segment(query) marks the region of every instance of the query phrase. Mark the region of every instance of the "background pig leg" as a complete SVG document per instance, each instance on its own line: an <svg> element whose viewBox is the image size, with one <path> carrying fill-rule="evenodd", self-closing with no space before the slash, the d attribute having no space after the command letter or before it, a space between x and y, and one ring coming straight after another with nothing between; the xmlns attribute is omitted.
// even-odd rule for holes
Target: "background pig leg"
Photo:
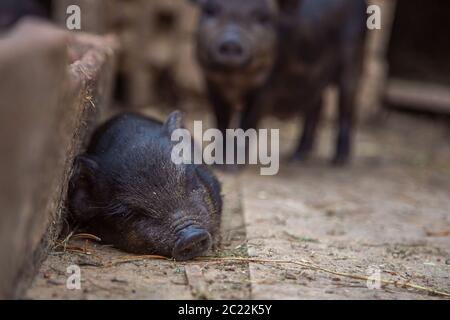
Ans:
<svg viewBox="0 0 450 320"><path fill-rule="evenodd" d="M219 90L212 84L208 84L208 95L212 105L215 115L217 128L225 135L226 130L229 126L231 121L232 113L232 106L228 103L226 101L222 96Z"/></svg>
<svg viewBox="0 0 450 320"><path fill-rule="evenodd" d="M359 80L361 72L362 54L360 50L354 49L344 54L344 62L339 80L339 91L340 89L338 124L338 129L336 145L336 152L333 160L333 164L338 165L345 165L349 160L351 152L352 138L355 114L355 106Z"/></svg>
<svg viewBox="0 0 450 320"><path fill-rule="evenodd" d="M260 99L261 95L260 94L261 90L254 90L247 94L245 101L245 107L242 113L240 123L240 128L246 131L250 129L258 130L258 123L260 119L261 113L262 104ZM245 144L245 153L247 161L249 161L250 147L251 147L249 143Z"/></svg>
<svg viewBox="0 0 450 320"><path fill-rule="evenodd" d="M307 160L313 150L315 137L316 135L318 123L319 122L322 109L323 102L320 93L313 101L312 103L308 105L305 109L305 113L304 126L303 133L299 145L297 149L292 157L292 160L297 161L303 161Z"/></svg>
<svg viewBox="0 0 450 320"><path fill-rule="evenodd" d="M208 86L208 93L209 99L213 108L216 120L216 125L222 134L225 139L226 135L226 129L228 129L230 125L232 114L232 106L228 103L225 100L220 93L215 87L214 85L210 84ZM226 158L225 155L226 147L225 142L223 152L224 162Z"/></svg>
<svg viewBox="0 0 450 320"><path fill-rule="evenodd" d="M261 111L262 104L259 99L260 97L260 90L255 90L247 94L245 101L245 107L241 117L240 128L245 131L251 129L257 129L260 115Z"/></svg>
<svg viewBox="0 0 450 320"><path fill-rule="evenodd" d="M227 138L226 130L231 128L231 122L233 114L233 106L224 99L220 92L214 85L210 84L208 87L209 98L213 107L216 119L216 124L217 128L222 134L224 138L223 153L223 165L219 165L218 168L227 171L231 172L235 172L239 169L236 163L237 151L236 140L234 146L234 151L235 159L234 164L226 164L227 157L226 136Z"/></svg>

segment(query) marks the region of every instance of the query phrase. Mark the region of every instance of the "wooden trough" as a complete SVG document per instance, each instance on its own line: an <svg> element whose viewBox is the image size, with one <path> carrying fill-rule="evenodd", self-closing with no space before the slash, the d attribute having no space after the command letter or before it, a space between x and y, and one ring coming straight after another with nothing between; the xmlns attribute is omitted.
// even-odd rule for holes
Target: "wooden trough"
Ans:
<svg viewBox="0 0 450 320"><path fill-rule="evenodd" d="M10 32L0 37L0 177L0 299L18 297L27 285L58 233L62 224L61 217L73 158L79 152L101 113L110 103L117 46L115 38L90 36L81 34L74 35L38 21L25 20Z"/></svg>

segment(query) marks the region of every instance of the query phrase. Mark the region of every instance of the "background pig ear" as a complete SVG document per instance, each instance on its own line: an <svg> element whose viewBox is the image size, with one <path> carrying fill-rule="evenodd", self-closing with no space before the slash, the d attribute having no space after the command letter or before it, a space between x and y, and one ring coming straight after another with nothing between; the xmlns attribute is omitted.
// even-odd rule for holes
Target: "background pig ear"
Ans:
<svg viewBox="0 0 450 320"><path fill-rule="evenodd" d="M303 0L277 0L280 11L288 13L298 8L302 1Z"/></svg>
<svg viewBox="0 0 450 320"><path fill-rule="evenodd" d="M164 125L164 128L169 135L170 137L174 131L183 127L182 115L180 111L175 111L170 114Z"/></svg>

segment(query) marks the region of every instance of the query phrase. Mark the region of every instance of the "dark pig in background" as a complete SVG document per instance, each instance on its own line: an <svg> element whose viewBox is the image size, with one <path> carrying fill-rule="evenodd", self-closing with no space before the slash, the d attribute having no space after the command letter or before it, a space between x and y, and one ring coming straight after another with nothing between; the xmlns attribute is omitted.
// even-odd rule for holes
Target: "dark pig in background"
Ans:
<svg viewBox="0 0 450 320"><path fill-rule="evenodd" d="M209 97L215 112L218 127L223 133L229 128L234 112L239 111L243 113L240 128L247 129L256 127L256 113L258 108L256 101L259 92L266 82L274 65L277 51L279 7L276 1L262 0L190 0L200 5L202 13L200 17L197 35L197 55L205 76Z"/></svg>
<svg viewBox="0 0 450 320"><path fill-rule="evenodd" d="M101 238L103 242L112 244L118 248L132 253L145 254L156 254L174 258L178 260L188 260L205 253L209 249L218 237L222 206L220 191L220 184L208 168L202 165L177 165L172 162L171 155L174 144L171 140L172 132L181 126L180 114L176 112L171 114L165 124L136 114L128 113L117 116L99 128L94 134L86 153L77 157L75 161L74 172L69 185L68 203L69 211L82 230L93 234Z"/></svg>
<svg viewBox="0 0 450 320"><path fill-rule="evenodd" d="M5 30L10 28L17 22L22 18L26 16L32 16L42 18L47 18L47 14L41 2L34 0L0 0L0 31Z"/></svg>
<svg viewBox="0 0 450 320"><path fill-rule="evenodd" d="M293 113L297 111L303 111L305 118L304 129L297 148L293 156L293 160L304 160L309 156L313 148L317 125L321 115L323 90L330 85L337 85L340 92L337 140L334 164L345 164L349 159L351 152L351 138L354 125L355 105L355 97L361 71L366 24L366 0L191 0L200 5L202 11L197 34L198 59L204 72L210 99L215 111L218 129L224 132L229 126L234 113L239 110L241 117L239 127L245 130L257 127L263 107L267 105L280 114Z"/></svg>

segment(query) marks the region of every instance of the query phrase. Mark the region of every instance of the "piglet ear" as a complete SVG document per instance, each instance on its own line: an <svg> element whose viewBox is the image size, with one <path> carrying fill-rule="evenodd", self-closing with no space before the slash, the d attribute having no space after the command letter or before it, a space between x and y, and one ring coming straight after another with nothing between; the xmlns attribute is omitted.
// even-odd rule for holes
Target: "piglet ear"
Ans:
<svg viewBox="0 0 450 320"><path fill-rule="evenodd" d="M99 170L99 166L97 162L91 157L87 155L80 155L75 158L74 163L74 175L78 174L80 178L87 179L93 179L98 171Z"/></svg>
<svg viewBox="0 0 450 320"><path fill-rule="evenodd" d="M82 155L75 158L73 168L73 173L69 183L68 198L68 206L71 213L78 221L83 221L89 219L92 214L90 213L92 204L92 200L94 196L98 181L99 167L98 163L92 158L86 155Z"/></svg>
<svg viewBox="0 0 450 320"><path fill-rule="evenodd" d="M303 0L277 0L280 11L286 13L291 13L299 7L302 1Z"/></svg>
<svg viewBox="0 0 450 320"><path fill-rule="evenodd" d="M164 124L164 129L170 137L172 134L175 130L183 128L183 126L182 113L179 111L175 111L170 114L168 118Z"/></svg>

